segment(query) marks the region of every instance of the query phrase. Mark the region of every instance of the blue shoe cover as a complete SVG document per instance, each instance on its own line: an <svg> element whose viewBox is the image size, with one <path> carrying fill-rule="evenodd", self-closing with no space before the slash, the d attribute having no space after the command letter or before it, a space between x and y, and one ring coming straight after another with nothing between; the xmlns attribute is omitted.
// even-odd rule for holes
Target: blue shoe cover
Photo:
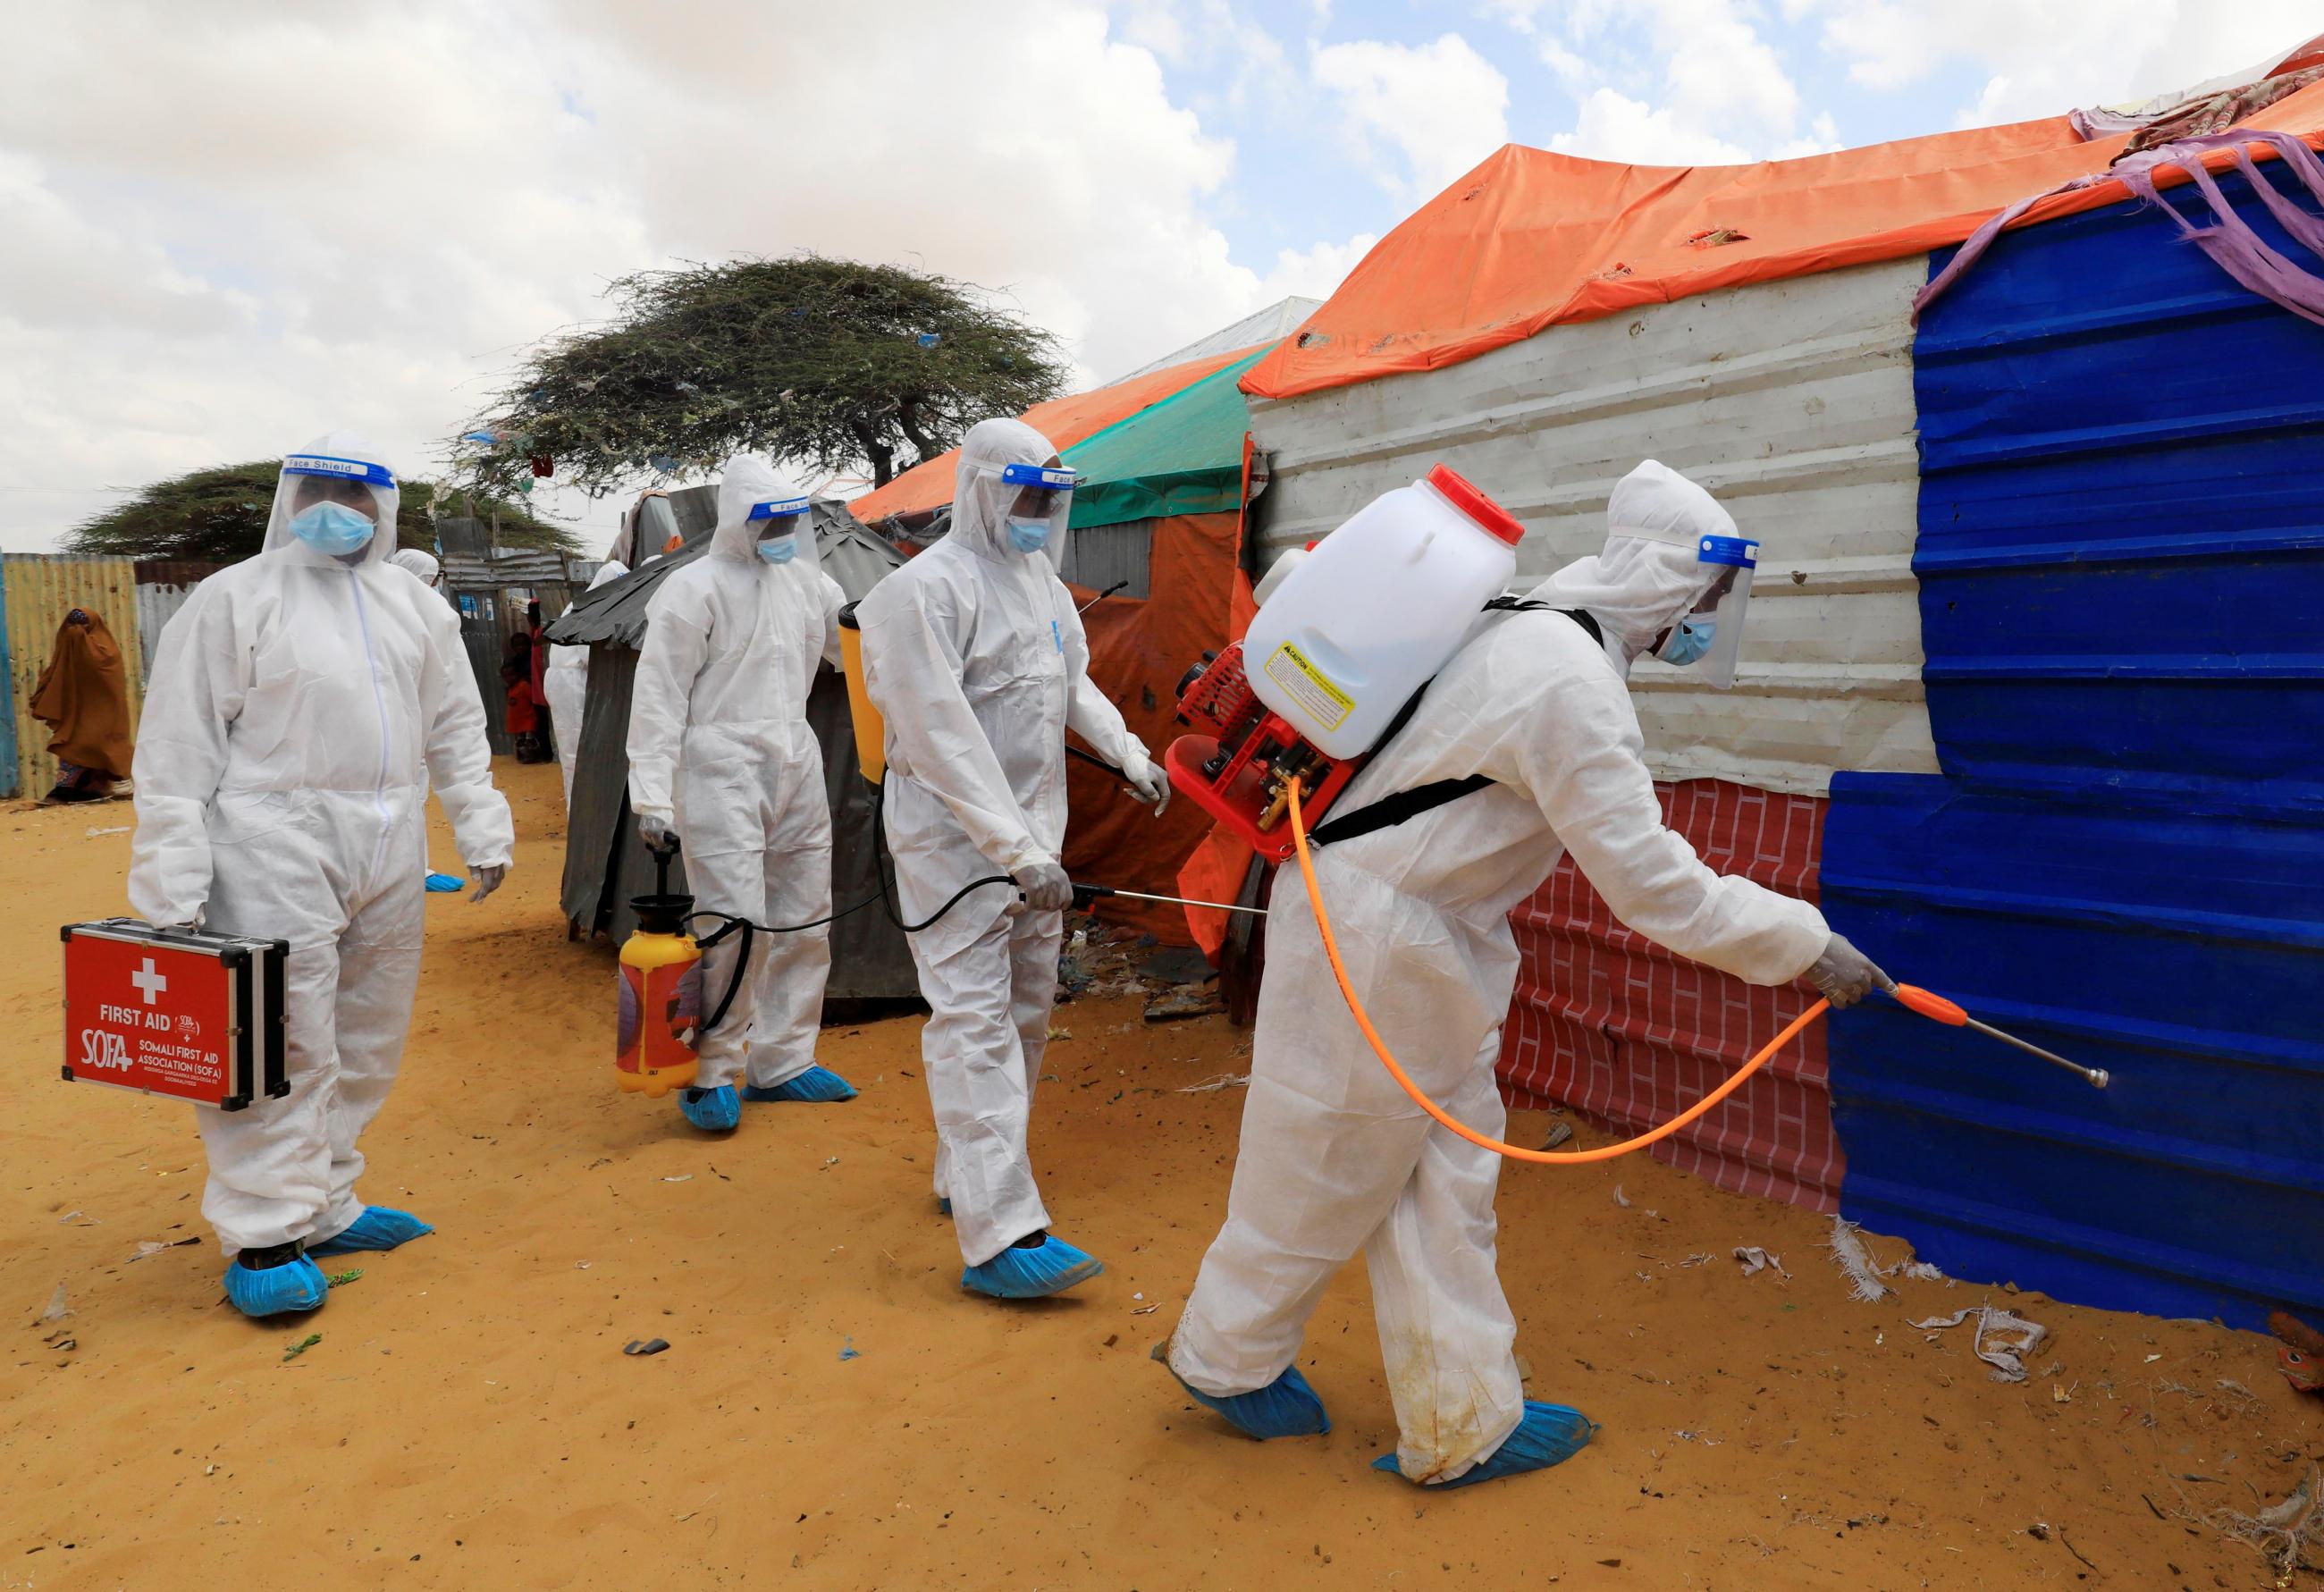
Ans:
<svg viewBox="0 0 2324 1592"><path fill-rule="evenodd" d="M407 1212L388 1208L366 1206L353 1224L333 1238L309 1245L308 1255L327 1256L347 1253L391 1250L416 1238L435 1232L431 1225Z"/></svg>
<svg viewBox="0 0 2324 1592"><path fill-rule="evenodd" d="M964 1269L962 1287L1001 1299L1032 1299L1055 1295L1102 1274L1103 1265L1087 1254L1051 1236L1036 1247L1009 1247L988 1262Z"/></svg>
<svg viewBox="0 0 2324 1592"><path fill-rule="evenodd" d="M224 1276L224 1289L230 1302L247 1317L259 1318L315 1311L324 1303L329 1288L320 1268L304 1256L282 1265L255 1271L237 1262L228 1265Z"/></svg>
<svg viewBox="0 0 2324 1592"><path fill-rule="evenodd" d="M858 1091L840 1075L818 1065L782 1083L772 1087L747 1086L742 1091L742 1099L754 1103L778 1101L814 1103L843 1101L853 1099Z"/></svg>
<svg viewBox="0 0 2324 1592"><path fill-rule="evenodd" d="M949 1219L953 1214L953 1201L947 1197L939 1196L937 1200L937 1207L939 1214Z"/></svg>
<svg viewBox="0 0 2324 1592"><path fill-rule="evenodd" d="M738 1092L731 1084L709 1089L687 1089L680 1091L679 1105L686 1120L697 1128L714 1132L731 1130L739 1125L741 1113Z"/></svg>
<svg viewBox="0 0 2324 1592"><path fill-rule="evenodd" d="M1263 1388L1235 1395L1213 1396L1190 1386L1172 1369L1171 1373L1187 1394L1205 1407L1216 1413L1246 1435L1258 1440L1329 1434L1332 1425L1319 1397L1294 1366ZM1168 1368L1167 1345L1157 1345L1154 1356Z"/></svg>
<svg viewBox="0 0 2324 1592"><path fill-rule="evenodd" d="M1425 1484L1433 1487L1457 1487L1549 1468L1563 1462L1588 1445L1598 1426L1576 1410L1562 1405L1526 1400L1522 1420L1493 1454L1458 1477L1447 1482ZM1390 1453L1375 1459L1371 1468L1401 1475L1397 1455Z"/></svg>
<svg viewBox="0 0 2324 1592"><path fill-rule="evenodd" d="M425 875L425 889L427 893L443 893L456 892L463 888L465 881L458 877L439 872L429 871Z"/></svg>

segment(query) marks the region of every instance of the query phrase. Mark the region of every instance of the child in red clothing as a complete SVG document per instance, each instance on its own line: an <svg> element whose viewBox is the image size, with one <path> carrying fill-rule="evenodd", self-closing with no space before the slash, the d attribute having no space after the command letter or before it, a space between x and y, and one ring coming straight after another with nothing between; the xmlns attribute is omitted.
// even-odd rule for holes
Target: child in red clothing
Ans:
<svg viewBox="0 0 2324 1592"><path fill-rule="evenodd" d="M534 704L530 678L523 667L512 661L504 665L500 674L506 688L505 726L515 743L515 750L519 762L527 763L547 760L539 730L539 714Z"/></svg>

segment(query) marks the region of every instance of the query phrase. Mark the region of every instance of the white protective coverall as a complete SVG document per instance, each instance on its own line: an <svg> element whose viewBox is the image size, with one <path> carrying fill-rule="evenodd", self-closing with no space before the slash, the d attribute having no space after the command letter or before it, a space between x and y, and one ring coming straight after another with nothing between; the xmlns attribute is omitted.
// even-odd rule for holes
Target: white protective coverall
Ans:
<svg viewBox="0 0 2324 1592"><path fill-rule="evenodd" d="M1735 534L1728 514L1693 483L1650 462L1616 487L1604 553L1579 561L1534 590L1534 598L1591 612L1606 635L1603 650L1563 612L1489 615L1434 680L1408 725L1376 755L1333 805L1333 816L1426 783L1484 773L1495 782L1477 793L1316 853L1315 869L1347 972L1382 1038L1422 1090L1452 1116L1497 1139L1506 1125L1494 1071L1519 962L1508 917L1569 852L1621 922L1668 949L1765 986L1798 979L1824 950L1830 933L1814 906L1711 871L1663 820L1626 684L1628 667L1707 591L1718 568L1697 563L1696 537ZM1522 1418L1524 1393L1514 1355L1515 1321L1497 1278L1494 1197L1502 1158L1434 1124L1399 1088L1361 1037L1331 973L1305 889L1289 865L1273 894L1248 1098L1227 1213L1168 1351L1170 1367L1194 1388L1221 1397L1264 1388L1290 1366L1324 1284L1360 1247L1366 1251L1405 1476L1419 1482L1455 1478L1494 1452Z"/></svg>
<svg viewBox="0 0 2324 1592"><path fill-rule="evenodd" d="M840 658L836 619L844 594L818 566L811 523L800 526L798 554L788 565L770 565L757 554L751 511L759 504L803 501L808 495L755 457L732 459L719 485L717 521L707 553L668 575L647 604L647 629L634 677L627 744L630 804L639 819L659 818L680 837L687 882L699 911L728 913L770 927L810 922L830 913L832 829L823 759L805 711L816 666ZM770 1089L812 1068L829 962L827 926L799 933L755 936L751 968L724 1020L699 1042L696 1088L731 1086L746 1069L748 1084ZM725 992L740 934L704 955L704 990L713 1003Z"/></svg>
<svg viewBox="0 0 2324 1592"><path fill-rule="evenodd" d="M543 677L561 771L566 805L570 809L578 749L586 706L586 686L590 651L587 646L554 645ZM623 576L629 572L621 563L607 561L590 581L587 590L594 591Z"/></svg>
<svg viewBox="0 0 2324 1592"><path fill-rule="evenodd" d="M128 888L134 909L151 923L287 940L288 1095L234 1112L198 1111L210 1170L202 1206L226 1252L336 1237L363 1212L354 1189L364 1165L355 1142L383 1103L401 1060L421 956L425 796L431 781L471 870L507 867L514 847L511 809L492 782L484 713L453 609L390 562L398 493L376 453L349 433L332 433L298 455L375 470L390 483L373 487L379 529L351 565L313 549L288 529L297 475L282 475L261 554L205 579L165 627L157 647L134 759L137 818Z"/></svg>
<svg viewBox="0 0 2324 1592"><path fill-rule="evenodd" d="M922 922L972 879L1059 860L1067 815L1065 734L1068 726L1108 763L1151 778L1146 749L1088 676L1088 644L1072 596L1056 574L1071 510L1060 501L1042 551L1020 553L1009 541L1005 524L1019 491L1000 478L1008 465L1044 465L1056 456L1049 440L1018 420L986 420L971 429L961 450L950 534L881 582L857 607L868 689L885 719L884 819L904 917ZM949 1201L964 1263L976 1267L1049 1223L1028 1157L1028 1118L1054 1006L1063 912L1019 910L1016 889L992 885L966 896L942 919L909 937L922 993L932 1011L922 1035L923 1062L938 1135L935 1192Z"/></svg>
<svg viewBox="0 0 2324 1592"><path fill-rule="evenodd" d="M440 562L435 556L422 549L410 548L396 548L388 555L387 562L392 566L405 570L432 590L437 589L441 571Z"/></svg>

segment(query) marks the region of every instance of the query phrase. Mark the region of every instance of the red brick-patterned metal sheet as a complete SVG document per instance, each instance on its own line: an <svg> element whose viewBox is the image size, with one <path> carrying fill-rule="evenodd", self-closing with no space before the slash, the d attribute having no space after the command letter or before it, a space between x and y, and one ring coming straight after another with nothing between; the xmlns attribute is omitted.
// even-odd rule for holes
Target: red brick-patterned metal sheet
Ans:
<svg viewBox="0 0 2324 1592"><path fill-rule="evenodd" d="M1522 962L1498 1071L1512 1106L1567 1105L1617 1130L1637 1132L1665 1121L1713 1089L1814 998L1803 986L1763 989L1666 952L1620 925L1568 859L1537 894L1511 915ZM1832 1124L1822 1024L1817 1024L1702 1119L1652 1147L1650 1155L1730 1190L1769 1197L1827 1212L1836 1210L1845 1160ZM1826 798L1771 793L1704 778L1658 787L1667 820L1719 872L1742 875L1782 893L1816 901Z"/></svg>

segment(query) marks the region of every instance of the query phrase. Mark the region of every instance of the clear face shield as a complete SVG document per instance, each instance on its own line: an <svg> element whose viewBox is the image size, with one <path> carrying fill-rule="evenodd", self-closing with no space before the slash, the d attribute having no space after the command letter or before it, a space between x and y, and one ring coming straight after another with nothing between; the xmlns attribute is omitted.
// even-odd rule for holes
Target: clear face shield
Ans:
<svg viewBox="0 0 2324 1592"><path fill-rule="evenodd" d="M1078 478L1073 470L1062 466L1012 464L1004 467L1000 474L1006 503L1000 529L1005 544L1019 554L1047 553L1054 565L1062 563L1073 492Z"/></svg>
<svg viewBox="0 0 2324 1592"><path fill-rule="evenodd" d="M757 557L770 566L787 565L805 552L813 563L813 533L810 522L810 500L805 497L755 502L746 517Z"/></svg>
<svg viewBox="0 0 2324 1592"><path fill-rule="evenodd" d="M389 536L385 548L392 548L398 490L392 473L378 463L318 454L292 454L283 459L273 517L295 538L326 556L346 558L367 547L383 529Z"/></svg>
<svg viewBox="0 0 2324 1592"><path fill-rule="evenodd" d="M1698 560L1712 576L1703 596L1673 630L1656 654L1667 662L1693 664L1704 684L1723 691L1733 686L1759 546L1747 538L1711 535L1698 539Z"/></svg>

